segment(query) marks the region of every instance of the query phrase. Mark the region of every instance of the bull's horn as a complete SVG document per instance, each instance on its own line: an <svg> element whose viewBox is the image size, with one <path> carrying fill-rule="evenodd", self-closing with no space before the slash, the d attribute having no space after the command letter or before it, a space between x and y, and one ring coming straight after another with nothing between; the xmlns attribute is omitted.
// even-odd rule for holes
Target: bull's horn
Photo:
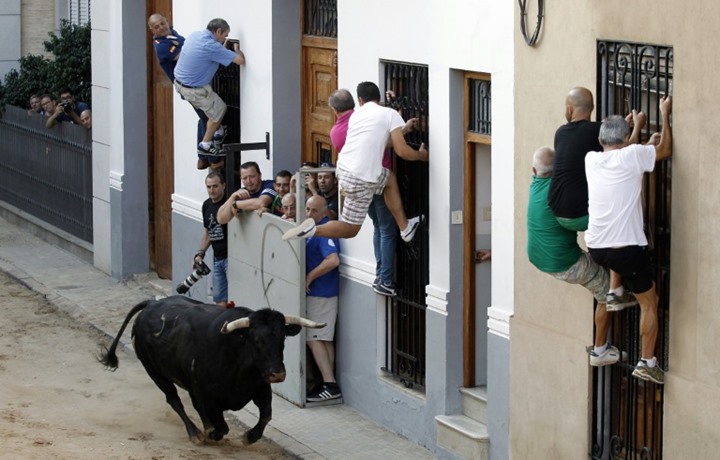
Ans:
<svg viewBox="0 0 720 460"><path fill-rule="evenodd" d="M223 334L227 334L237 329L248 328L250 324L250 319L247 317L241 318L228 323L227 320L223 325L220 332Z"/></svg>
<svg viewBox="0 0 720 460"><path fill-rule="evenodd" d="M298 325L309 328L321 328L326 326L326 323L318 323L302 317L290 315L284 315L285 317L286 324L291 324Z"/></svg>

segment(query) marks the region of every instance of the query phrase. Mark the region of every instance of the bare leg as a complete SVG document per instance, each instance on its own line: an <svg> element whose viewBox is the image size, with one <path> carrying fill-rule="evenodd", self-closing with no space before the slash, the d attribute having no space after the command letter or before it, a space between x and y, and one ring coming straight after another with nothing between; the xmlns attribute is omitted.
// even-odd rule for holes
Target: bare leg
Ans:
<svg viewBox="0 0 720 460"><path fill-rule="evenodd" d="M598 302L595 312L595 318L596 334L594 344L597 348L603 346L607 341L607 337L610 321L610 316L606 308L606 304L603 302Z"/></svg>
<svg viewBox="0 0 720 460"><path fill-rule="evenodd" d="M202 140L204 142L210 142L213 140L213 136L216 130L221 126L221 122L214 122L213 120L209 119L208 118L206 130L204 136Z"/></svg>
<svg viewBox="0 0 720 460"><path fill-rule="evenodd" d="M657 308L659 300L655 288L655 282L649 290L642 293L634 293L637 299L641 309L640 318L640 332L642 344L642 350L641 359L651 359L655 354L655 345L658 329Z"/></svg>
<svg viewBox="0 0 720 460"><path fill-rule="evenodd" d="M385 203L397 222L399 230L402 230L406 228L408 224L408 220L404 211L398 183L395 174L391 170L384 192Z"/></svg>
<svg viewBox="0 0 720 460"><path fill-rule="evenodd" d="M341 221L330 221L322 225L318 225L316 228L315 236L320 236L330 238L352 238L356 236L362 225L356 225Z"/></svg>
<svg viewBox="0 0 720 460"><path fill-rule="evenodd" d="M614 271L610 269L610 289L614 289L620 287L622 284L622 279L620 275Z"/></svg>
<svg viewBox="0 0 720 460"><path fill-rule="evenodd" d="M326 341L313 340L306 343L311 350L314 358L322 375L323 382L335 382L334 371L334 347L332 342Z"/></svg>

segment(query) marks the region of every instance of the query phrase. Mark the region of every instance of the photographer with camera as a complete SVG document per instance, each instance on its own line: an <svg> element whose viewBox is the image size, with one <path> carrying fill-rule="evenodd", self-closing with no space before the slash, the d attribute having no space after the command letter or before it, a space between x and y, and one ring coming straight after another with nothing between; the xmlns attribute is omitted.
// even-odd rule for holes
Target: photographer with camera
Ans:
<svg viewBox="0 0 720 460"><path fill-rule="evenodd" d="M80 116L83 111L89 109L88 103L80 102L75 102L72 90L68 87L64 87L59 91L60 101L56 106L53 113L46 122L46 128L53 128L57 123L64 122L69 122L77 124L83 124Z"/></svg>
<svg viewBox="0 0 720 460"><path fill-rule="evenodd" d="M228 292L227 270L228 266L227 253L227 225L218 223L217 216L218 211L225 199L225 179L219 172L211 171L206 177L205 181L207 192L209 197L202 205L203 224L205 228L199 248L193 259L193 267L197 272L197 267L202 267L206 250L212 245L214 257L213 266L213 301L219 305L227 307ZM208 274L200 271L200 275Z"/></svg>

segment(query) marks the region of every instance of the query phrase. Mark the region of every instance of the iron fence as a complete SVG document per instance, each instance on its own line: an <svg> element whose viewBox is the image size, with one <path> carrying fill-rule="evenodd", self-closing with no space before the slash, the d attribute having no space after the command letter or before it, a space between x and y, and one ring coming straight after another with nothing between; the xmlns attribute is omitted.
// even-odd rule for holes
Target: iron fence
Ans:
<svg viewBox="0 0 720 460"><path fill-rule="evenodd" d="M424 390L426 364L425 289L429 281L429 238L426 225L421 225L411 243L398 244L396 255L396 282L398 286L398 295L393 299L388 298L386 305L388 324L386 339L388 353L385 369L408 387ZM418 118L417 128L406 136L407 143L417 149L422 142L428 145L429 134L428 125L428 66L384 61L384 89L394 91L395 98L387 102L400 112L404 119ZM407 217L422 215L429 218L429 171L427 162L406 161L395 157L395 171Z"/></svg>
<svg viewBox="0 0 720 460"><path fill-rule="evenodd" d="M45 118L38 115L29 115L25 109L7 106L0 120L0 189L0 199L38 218L85 241L93 243L92 188L92 138L89 130L82 126L69 123L61 123L50 129L45 127Z"/></svg>
<svg viewBox="0 0 720 460"><path fill-rule="evenodd" d="M594 459L662 459L662 447L664 386L632 378L632 372L641 355L639 328L640 315L639 308L632 308L615 315L612 323L611 340L623 353L623 359L615 365L595 370L593 390L593 442L590 455ZM652 132L660 131L662 118L659 110L660 96L672 93L673 47L613 41L597 41L598 119L614 114L627 114L633 109L645 111L648 120L641 140L647 140ZM643 190L643 208L649 254L655 273L655 280L659 297L658 316L659 327L655 353L662 368L667 370L669 345L670 230L671 226L671 159L656 164L654 172L646 175Z"/></svg>

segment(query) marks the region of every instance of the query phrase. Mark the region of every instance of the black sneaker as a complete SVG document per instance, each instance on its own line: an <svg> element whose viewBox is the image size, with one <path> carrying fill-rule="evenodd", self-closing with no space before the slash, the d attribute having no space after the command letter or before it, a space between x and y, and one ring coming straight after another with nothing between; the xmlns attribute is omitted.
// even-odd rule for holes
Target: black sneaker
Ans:
<svg viewBox="0 0 720 460"><path fill-rule="evenodd" d="M217 149L214 145L210 145L208 148L204 148L200 143L197 147L197 154L199 155L212 156L225 156L225 153L221 150Z"/></svg>
<svg viewBox="0 0 720 460"><path fill-rule="evenodd" d="M227 126L222 124L223 132L221 135L218 135L216 131L213 136L213 144L218 151L222 150L222 146L227 136Z"/></svg>
<svg viewBox="0 0 720 460"><path fill-rule="evenodd" d="M396 285L391 282L387 284L383 282L381 282L373 286L374 291L379 294L384 296L393 297L397 295L396 289Z"/></svg>
<svg viewBox="0 0 720 460"><path fill-rule="evenodd" d="M341 392L339 386L334 382L328 382L323 384L318 390L307 396L307 402L319 402L329 400L337 399L341 397Z"/></svg>

